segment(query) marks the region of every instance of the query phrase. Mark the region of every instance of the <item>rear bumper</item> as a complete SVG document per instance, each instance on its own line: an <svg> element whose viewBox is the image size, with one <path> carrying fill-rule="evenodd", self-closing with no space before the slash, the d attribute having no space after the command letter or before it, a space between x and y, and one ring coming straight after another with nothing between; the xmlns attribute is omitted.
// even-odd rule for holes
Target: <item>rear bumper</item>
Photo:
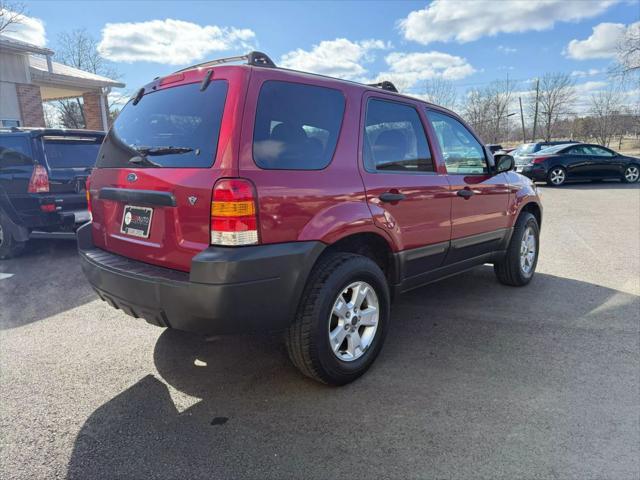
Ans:
<svg viewBox="0 0 640 480"><path fill-rule="evenodd" d="M245 247L210 247L194 257L190 273L159 267L119 256L95 247L92 240L92 226L89 222L78 230L78 246L84 273L100 297L111 305L136 318L143 318L153 324L201 334L225 334L275 330L286 327L292 319L309 272L325 246L320 242L303 242Z"/></svg>
<svg viewBox="0 0 640 480"><path fill-rule="evenodd" d="M532 164L534 165L517 166L516 169L517 172L529 178L534 181L546 181L547 175L546 171L543 166Z"/></svg>

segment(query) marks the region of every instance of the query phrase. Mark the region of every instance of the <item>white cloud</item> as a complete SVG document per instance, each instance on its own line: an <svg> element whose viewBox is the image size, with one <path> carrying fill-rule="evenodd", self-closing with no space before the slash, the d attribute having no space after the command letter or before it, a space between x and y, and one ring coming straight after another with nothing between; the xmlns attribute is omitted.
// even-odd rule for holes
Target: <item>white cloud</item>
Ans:
<svg viewBox="0 0 640 480"><path fill-rule="evenodd" d="M603 69L598 69L592 68L593 69L585 70L576 70L571 72L571 76L580 78L599 75L607 72Z"/></svg>
<svg viewBox="0 0 640 480"><path fill-rule="evenodd" d="M475 68L467 62L465 58L435 51L428 52L410 53L394 52L388 55L385 59L390 71L379 74L377 80L388 80L393 82L399 90L406 90L416 86L417 82L435 78L442 78L448 80L456 80L464 78L476 72Z"/></svg>
<svg viewBox="0 0 640 480"><path fill-rule="evenodd" d="M516 48L508 47L503 45L499 45L497 49L501 52L507 54L509 54L514 53L518 51Z"/></svg>
<svg viewBox="0 0 640 480"><path fill-rule="evenodd" d="M367 73L367 69L361 64L371 62L374 58L374 51L388 48L391 46L380 40L351 41L345 38L339 38L329 41L323 41L316 45L309 51L298 49L284 54L278 64L286 68L327 75L350 80L361 80Z"/></svg>
<svg viewBox="0 0 640 480"><path fill-rule="evenodd" d="M232 50L250 50L256 34L248 29L239 29L232 27L221 27L214 25L203 26L190 22L172 19L165 19L134 23L107 23L102 32L102 39L98 46L99 53L110 61L130 62L143 61L174 65L185 64L204 59L206 55L216 52Z"/></svg>
<svg viewBox="0 0 640 480"><path fill-rule="evenodd" d="M596 16L620 0L594 0L588 3L581 0L543 0L535 1L513 0L477 0L473 1L455 0L435 0L421 10L413 11L399 22L399 27L406 39L425 44L437 41L449 41L453 39L461 43L473 41L485 36L491 36L501 33L522 32L532 30L539 31L551 28L557 21L573 21Z"/></svg>
<svg viewBox="0 0 640 480"><path fill-rule="evenodd" d="M6 30L2 32L2 35L26 42L35 45L42 47L46 46L46 39L44 23L41 19L24 15L20 15L18 18L20 23L10 25ZM8 17L16 14L6 9L2 9L2 14L8 16Z"/></svg>
<svg viewBox="0 0 640 480"><path fill-rule="evenodd" d="M571 40L567 46L566 55L570 58L579 60L607 58L615 58L617 54L617 47L619 43L626 34L636 29L640 30L640 21L627 26L620 23L600 23L594 27L591 35L586 40Z"/></svg>

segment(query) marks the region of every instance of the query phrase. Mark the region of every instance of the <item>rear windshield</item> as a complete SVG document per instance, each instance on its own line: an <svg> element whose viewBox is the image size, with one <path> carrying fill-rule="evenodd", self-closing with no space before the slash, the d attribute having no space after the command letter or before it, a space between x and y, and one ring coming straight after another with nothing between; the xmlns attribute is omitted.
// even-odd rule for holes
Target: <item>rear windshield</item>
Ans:
<svg viewBox="0 0 640 480"><path fill-rule="evenodd" d="M254 160L259 167L269 169L315 170L325 168L332 159L340 131L345 104L344 96L339 90L303 84L278 81L268 81L262 86L259 96L254 130L253 149Z"/></svg>
<svg viewBox="0 0 640 480"><path fill-rule="evenodd" d="M570 144L559 144L561 145L557 145L548 147L542 149L537 153L543 153L547 154L552 153L556 153L561 151L570 146Z"/></svg>
<svg viewBox="0 0 640 480"><path fill-rule="evenodd" d="M222 80L214 80L204 91L200 91L200 83L196 83L173 87L145 94L136 106L130 101L120 113L106 138L97 163L98 168L145 167L163 167L206 168L213 165L217 148L218 139L229 82Z"/></svg>
<svg viewBox="0 0 640 480"><path fill-rule="evenodd" d="M536 143L531 143L529 144L523 144L516 148L516 150L512 153L517 154L524 155L528 154L533 153L536 151Z"/></svg>
<svg viewBox="0 0 640 480"><path fill-rule="evenodd" d="M83 168L94 167L103 137L53 137L45 136L43 139L44 149L47 162L50 168Z"/></svg>

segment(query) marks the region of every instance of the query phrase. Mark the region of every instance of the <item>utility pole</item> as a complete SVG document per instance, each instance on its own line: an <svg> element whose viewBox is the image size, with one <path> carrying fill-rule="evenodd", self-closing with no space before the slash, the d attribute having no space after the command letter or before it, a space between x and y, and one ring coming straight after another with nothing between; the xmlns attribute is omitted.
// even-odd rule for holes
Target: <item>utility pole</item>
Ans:
<svg viewBox="0 0 640 480"><path fill-rule="evenodd" d="M539 79L540 78L536 79L536 93L535 102L534 113L533 128L532 141L535 142L537 137L536 138L537 122L538 115L539 95Z"/></svg>
<svg viewBox="0 0 640 480"><path fill-rule="evenodd" d="M523 143L526 143L526 139L525 126L523 113L522 100L520 96L519 98L519 103L521 120L522 130L522 138Z"/></svg>

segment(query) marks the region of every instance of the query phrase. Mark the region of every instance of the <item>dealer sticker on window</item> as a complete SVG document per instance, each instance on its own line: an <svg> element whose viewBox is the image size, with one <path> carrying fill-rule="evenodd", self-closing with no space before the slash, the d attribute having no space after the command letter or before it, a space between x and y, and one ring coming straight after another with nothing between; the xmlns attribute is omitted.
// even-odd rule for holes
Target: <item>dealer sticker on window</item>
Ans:
<svg viewBox="0 0 640 480"><path fill-rule="evenodd" d="M125 205L124 209L121 229L121 233L143 238L148 238L150 230L151 221L153 212L152 208Z"/></svg>

